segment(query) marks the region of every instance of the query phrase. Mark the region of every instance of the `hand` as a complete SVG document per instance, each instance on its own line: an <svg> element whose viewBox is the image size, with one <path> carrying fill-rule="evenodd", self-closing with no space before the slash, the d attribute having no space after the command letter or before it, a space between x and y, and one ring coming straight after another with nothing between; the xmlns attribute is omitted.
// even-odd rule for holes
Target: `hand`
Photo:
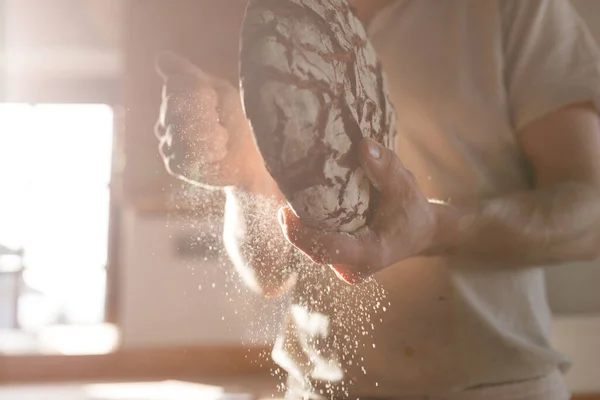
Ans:
<svg viewBox="0 0 600 400"><path fill-rule="evenodd" d="M401 260L426 253L438 245L438 222L442 206L428 201L418 187L414 177L403 165L395 153L371 140L367 139L362 142L359 150L361 163L367 175L380 194L380 202L368 227L353 235L320 231L304 225L288 206L279 210L279 220L286 238L297 248L318 264L329 264L340 278L351 284L357 283L377 272Z"/></svg>
<svg viewBox="0 0 600 400"><path fill-rule="evenodd" d="M251 174L263 167L262 158L254 144L249 124L243 112L239 92L227 81L208 75L184 58L172 53L167 52L159 55L156 61L156 69L164 80L160 113L155 129L156 136L159 140L159 150L168 172L180 179L193 183L199 183L213 187L219 187L239 184L244 181L252 179Z"/></svg>

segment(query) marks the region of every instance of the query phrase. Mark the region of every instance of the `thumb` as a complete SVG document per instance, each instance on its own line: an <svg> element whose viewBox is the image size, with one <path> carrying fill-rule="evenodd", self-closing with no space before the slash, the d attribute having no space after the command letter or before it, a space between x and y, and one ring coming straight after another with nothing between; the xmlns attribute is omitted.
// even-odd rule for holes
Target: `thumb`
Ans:
<svg viewBox="0 0 600 400"><path fill-rule="evenodd" d="M198 74L198 68L190 61L186 58L170 51L163 51L156 56L155 61L155 66L158 73L163 79L167 78L168 76L182 74Z"/></svg>
<svg viewBox="0 0 600 400"><path fill-rule="evenodd" d="M395 152L383 146L371 139L364 139L360 145L360 158L363 169L373 185L383 196L395 196L410 174L403 165Z"/></svg>

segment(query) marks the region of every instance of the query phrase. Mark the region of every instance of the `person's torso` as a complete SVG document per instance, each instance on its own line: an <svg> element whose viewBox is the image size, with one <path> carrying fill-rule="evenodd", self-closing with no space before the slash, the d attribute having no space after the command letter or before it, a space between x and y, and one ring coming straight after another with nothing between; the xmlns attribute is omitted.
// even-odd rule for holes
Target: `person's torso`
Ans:
<svg viewBox="0 0 600 400"><path fill-rule="evenodd" d="M453 265L451 260L442 258L409 259L376 275L376 282L362 287L348 287L327 270L310 267L315 272L299 280L286 327L274 351L274 358L299 381L308 375L310 383L325 395L331 390L353 395L388 396L453 393L475 387L535 378L567 365L566 359L553 350L549 342L550 312L547 306L543 270L492 269L477 265ZM495 196L530 187L529 167L520 151L512 124L504 86L501 18L497 1L465 0L460 1L396 0L372 22L370 35L384 67L397 115L397 154L413 173L426 196L447 201ZM340 379L342 384L324 384Z"/></svg>

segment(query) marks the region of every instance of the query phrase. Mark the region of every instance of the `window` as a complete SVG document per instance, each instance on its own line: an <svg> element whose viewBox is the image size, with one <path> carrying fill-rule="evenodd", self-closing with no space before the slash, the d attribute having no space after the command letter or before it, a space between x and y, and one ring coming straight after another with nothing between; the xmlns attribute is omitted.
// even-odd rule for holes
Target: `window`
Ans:
<svg viewBox="0 0 600 400"><path fill-rule="evenodd" d="M13 249L22 249L24 270L18 296L17 319L20 329L31 332L37 332L47 327L61 324L76 325L90 325L104 322L111 169L114 124L112 107L101 104L26 104L0 103L0 244ZM6 304L9 299L3 299L0 290L0 304Z"/></svg>

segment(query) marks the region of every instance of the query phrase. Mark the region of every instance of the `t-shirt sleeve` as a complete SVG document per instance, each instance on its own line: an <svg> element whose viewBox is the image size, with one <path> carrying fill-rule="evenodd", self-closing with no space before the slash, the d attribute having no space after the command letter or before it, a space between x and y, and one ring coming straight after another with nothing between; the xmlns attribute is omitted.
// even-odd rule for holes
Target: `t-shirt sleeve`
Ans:
<svg viewBox="0 0 600 400"><path fill-rule="evenodd" d="M596 43L580 15L568 0L506 0L502 3L502 11L506 89L514 126L517 131L528 124L562 107L578 102L593 102L600 111L600 52Z"/></svg>

